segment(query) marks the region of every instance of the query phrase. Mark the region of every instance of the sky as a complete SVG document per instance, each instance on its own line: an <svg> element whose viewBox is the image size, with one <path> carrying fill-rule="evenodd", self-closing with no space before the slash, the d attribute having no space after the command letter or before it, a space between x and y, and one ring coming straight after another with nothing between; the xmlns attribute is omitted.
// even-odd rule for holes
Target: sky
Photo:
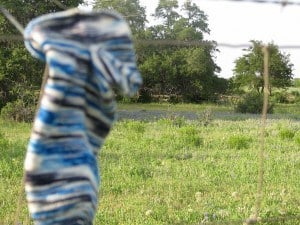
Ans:
<svg viewBox="0 0 300 225"><path fill-rule="evenodd" d="M297 29L300 21L300 6L292 6L288 5L284 7L282 5L270 4L264 4L260 3L219 0L192 0L197 4L199 8L205 12L208 17L208 23L211 31L209 35L205 35L205 40L213 40L218 43L241 44L249 44L249 40L256 40L261 41L266 44L272 42L276 45L280 46L293 45L300 45L300 29ZM234 61L239 57L246 53L242 48L233 49L219 46L220 52L215 54L217 65L221 67L222 71L218 75L227 79L233 75ZM280 49L281 53L290 54L290 60L294 65L294 77L300 78L300 48L298 49ZM140 4L146 8L148 19L151 23L155 23L155 19L150 16L155 10L158 4L159 0L140 0ZM179 0L180 6L185 0ZM294 2L300 2L300 0L290 0Z"/></svg>

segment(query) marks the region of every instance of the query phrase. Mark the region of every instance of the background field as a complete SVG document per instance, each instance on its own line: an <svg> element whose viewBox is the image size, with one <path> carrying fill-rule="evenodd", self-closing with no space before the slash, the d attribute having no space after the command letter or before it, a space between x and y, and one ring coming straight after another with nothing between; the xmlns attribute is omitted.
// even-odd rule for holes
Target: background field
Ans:
<svg viewBox="0 0 300 225"><path fill-rule="evenodd" d="M144 120L134 120L123 117L116 124L99 156L102 178L100 197L100 205L96 218L95 224L153 225L164 224L240 224L252 214L256 201L260 131L261 124L259 116L235 114L228 107L208 105L185 105L151 104L149 105L120 105L120 115L135 116L144 112ZM299 224L300 206L300 124L298 106L281 105L267 122L264 182L263 189L264 193L261 211L262 224ZM31 124L23 123L14 123L1 120L0 125L0 224L13 224L16 218L22 224L28 224L27 210L23 191L21 205L18 199L20 194L23 163L26 147L30 133ZM151 116L151 112L162 112L161 117ZM192 120L184 119L183 115L193 115ZM21 210L21 216L16 215L19 206Z"/></svg>

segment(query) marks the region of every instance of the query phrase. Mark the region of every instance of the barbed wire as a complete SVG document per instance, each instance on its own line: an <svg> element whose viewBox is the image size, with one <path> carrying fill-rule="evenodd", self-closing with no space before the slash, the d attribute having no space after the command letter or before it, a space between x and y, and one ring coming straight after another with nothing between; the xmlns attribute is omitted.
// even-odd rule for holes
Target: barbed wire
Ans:
<svg viewBox="0 0 300 225"><path fill-rule="evenodd" d="M220 1L237 2L244 3L248 2L249 3L266 4L274 4L284 6L282 7L289 6L300 6L300 2L284 0L207 0L210 1Z"/></svg>
<svg viewBox="0 0 300 225"><path fill-rule="evenodd" d="M195 41L197 40L192 41L170 40L165 39L163 40L156 40L136 39L134 40L135 44L149 45L160 46L168 46L189 47L209 47L213 45L217 47L227 48L234 49L243 49L248 48L253 45L250 44L252 43L231 43L212 41ZM25 40L22 35L0 35L0 42L21 42ZM279 49L284 50L300 50L300 45L291 45L285 44L283 45L277 45Z"/></svg>
<svg viewBox="0 0 300 225"><path fill-rule="evenodd" d="M9 13L4 7L0 6L0 10L3 15L13 24L18 31L22 34L24 33L24 29L23 27L16 18Z"/></svg>
<svg viewBox="0 0 300 225"><path fill-rule="evenodd" d="M59 1L57 0L50 0L60 8L63 10L69 9L68 8L68 7Z"/></svg>

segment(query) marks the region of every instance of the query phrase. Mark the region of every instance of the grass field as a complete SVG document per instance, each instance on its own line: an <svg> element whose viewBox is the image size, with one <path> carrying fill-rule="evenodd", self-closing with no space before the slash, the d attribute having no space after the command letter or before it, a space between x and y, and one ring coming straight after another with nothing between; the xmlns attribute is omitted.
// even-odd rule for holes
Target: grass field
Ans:
<svg viewBox="0 0 300 225"><path fill-rule="evenodd" d="M199 119L191 121L181 117L171 116L167 118L153 121L145 121L123 120L116 124L99 156L102 178L100 197L100 205L96 216L95 225L158 225L167 224L171 225L180 224L240 224L252 214L256 201L258 166L258 158L260 147L259 136L261 124L259 119L255 117L246 118L232 113L229 108L217 106L182 105L174 106L153 104L155 105L121 105L119 109L142 110L161 110L178 111L183 110L199 112ZM294 107L282 105L277 110L274 116L267 121L264 168L263 199L260 214L262 221L258 224L283 224L296 225L300 223L300 133L299 106ZM21 204L19 203L24 155L30 132L31 124L21 123L14 123L0 120L0 224L13 224L16 218L22 224L28 224L26 204L23 191ZM208 118L203 113L208 107L212 111L218 113L231 113L239 119L224 119L220 116ZM16 215L17 207L21 207L21 216Z"/></svg>

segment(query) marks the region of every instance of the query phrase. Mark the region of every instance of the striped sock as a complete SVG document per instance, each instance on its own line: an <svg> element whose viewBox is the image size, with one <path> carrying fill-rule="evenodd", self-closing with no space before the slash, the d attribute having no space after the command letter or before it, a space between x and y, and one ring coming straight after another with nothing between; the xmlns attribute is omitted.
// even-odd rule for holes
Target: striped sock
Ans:
<svg viewBox="0 0 300 225"><path fill-rule="evenodd" d="M37 115L35 119L25 161L25 170L26 176L25 187L29 209L35 224L42 225L85 225L92 224L98 202L98 193L100 178L98 171L97 158L98 152L115 119L116 103L114 99L116 89L126 95L134 95L141 83L141 78L136 66L135 57L129 27L119 14L105 11L99 11L90 13L72 10L45 15L37 18L30 22L25 31L25 45L32 55L47 62L49 66L49 76L46 82Z"/></svg>

